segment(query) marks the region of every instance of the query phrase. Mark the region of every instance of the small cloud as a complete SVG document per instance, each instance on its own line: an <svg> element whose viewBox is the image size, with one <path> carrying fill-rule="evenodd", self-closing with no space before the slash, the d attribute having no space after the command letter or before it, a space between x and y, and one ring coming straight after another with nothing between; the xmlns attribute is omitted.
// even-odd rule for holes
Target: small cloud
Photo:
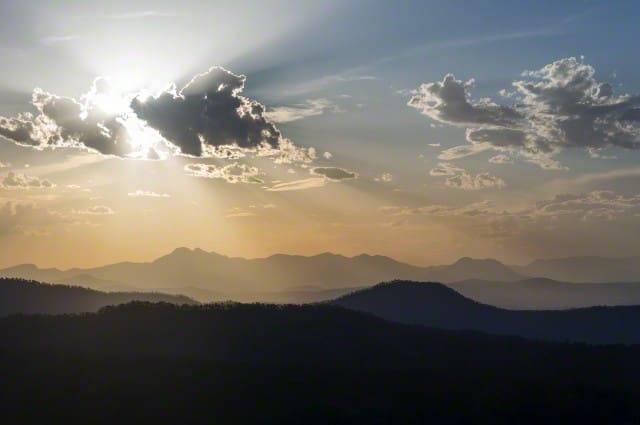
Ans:
<svg viewBox="0 0 640 425"><path fill-rule="evenodd" d="M78 214L85 215L111 215L116 214L114 210L107 206L101 205L97 205L83 210L74 211Z"/></svg>
<svg viewBox="0 0 640 425"><path fill-rule="evenodd" d="M235 163L220 167L215 165L198 163L185 165L185 170L189 176L224 180L228 183L234 184L241 183L264 183L260 177L265 174L256 167L241 163Z"/></svg>
<svg viewBox="0 0 640 425"><path fill-rule="evenodd" d="M489 162L495 164L509 164L513 163L513 159L507 155L503 154L499 154L499 155L494 156L489 159Z"/></svg>
<svg viewBox="0 0 640 425"><path fill-rule="evenodd" d="M9 163L7 163L0 161L0 168L6 168L11 167L11 164Z"/></svg>
<svg viewBox="0 0 640 425"><path fill-rule="evenodd" d="M392 174L388 173L384 173L378 177L375 177L374 180L378 182L390 182L394 179L393 178Z"/></svg>
<svg viewBox="0 0 640 425"><path fill-rule="evenodd" d="M31 176L24 174L9 172L2 180L0 187L4 189L46 189L55 187L57 185L46 179L40 179L39 177Z"/></svg>
<svg viewBox="0 0 640 425"><path fill-rule="evenodd" d="M428 146L433 147L439 147L442 145L439 143L429 143Z"/></svg>
<svg viewBox="0 0 640 425"><path fill-rule="evenodd" d="M445 185L452 188L463 190L478 190L490 188L495 188L500 189L506 186L506 183L500 178L485 172L474 175L470 174L465 170L449 163L439 163L436 167L432 168L429 173L431 176L442 177L447 177L445 181Z"/></svg>
<svg viewBox="0 0 640 425"><path fill-rule="evenodd" d="M129 192L128 195L130 197L134 197L139 198L137 197L159 198L168 198L172 197L169 194L165 193L159 193L157 192L138 189L139 190L137 190L133 192Z"/></svg>
<svg viewBox="0 0 640 425"><path fill-rule="evenodd" d="M478 143L476 144L462 145L443 150L438 156L438 159L448 161L462 158L480 153L493 148L489 143Z"/></svg>
<svg viewBox="0 0 640 425"><path fill-rule="evenodd" d="M310 174L318 176L323 176L329 180L334 181L339 181L344 180L353 179L357 178L358 174L354 172L340 168L334 167L315 167L310 170Z"/></svg>
<svg viewBox="0 0 640 425"><path fill-rule="evenodd" d="M330 160L333 156L334 155L330 152L324 152L323 155L324 158L328 160Z"/></svg>

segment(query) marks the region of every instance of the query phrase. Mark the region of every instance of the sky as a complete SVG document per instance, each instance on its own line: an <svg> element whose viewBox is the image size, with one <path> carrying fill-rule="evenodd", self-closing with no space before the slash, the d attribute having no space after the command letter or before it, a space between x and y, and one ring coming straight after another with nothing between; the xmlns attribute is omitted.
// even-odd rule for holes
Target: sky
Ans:
<svg viewBox="0 0 640 425"><path fill-rule="evenodd" d="M30 262L45 267L86 267L122 261L149 261L180 246L197 247L231 256L262 257L277 253L311 255L327 251L346 255L379 254L420 265L449 263L465 255L522 264L534 259L586 255L617 257L640 255L640 165L640 60L635 52L640 4L623 1L307 1L0 1L0 267Z"/></svg>

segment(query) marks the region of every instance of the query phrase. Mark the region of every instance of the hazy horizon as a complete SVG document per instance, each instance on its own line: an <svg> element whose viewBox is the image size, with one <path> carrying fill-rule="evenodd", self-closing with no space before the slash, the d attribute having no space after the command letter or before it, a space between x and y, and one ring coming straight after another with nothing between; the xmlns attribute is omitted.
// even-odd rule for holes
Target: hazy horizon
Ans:
<svg viewBox="0 0 640 425"><path fill-rule="evenodd" d="M61 267L54 265L44 265L32 262L25 262L7 265L0 265L0 269L9 268L24 265L34 265L40 268L55 268L60 270L81 269L87 269L121 263L150 263L158 259L171 254L180 249L186 249L192 251L200 250L210 254L218 255L232 259L257 260L266 259L277 256L303 257L308 258L326 255L339 256L351 259L362 256L379 257L385 257L409 265L423 268L444 265L451 265L456 263L461 260L468 259L481 261L486 260L494 260L508 266L525 266L538 260L558 260L590 257L608 259L612 260L633 258L637 256L576 256L537 258L525 262L515 263L507 262L499 258L487 257L477 257L461 256L449 262L439 263L419 264L401 260L387 255L368 252L363 252L356 254L344 254L336 252L325 251L308 254L303 254L287 252L276 252L262 256L249 257L233 255L229 255L213 250L207 250L197 246L193 247L181 246L157 256L136 261L125 258L119 261L93 264L79 266Z"/></svg>

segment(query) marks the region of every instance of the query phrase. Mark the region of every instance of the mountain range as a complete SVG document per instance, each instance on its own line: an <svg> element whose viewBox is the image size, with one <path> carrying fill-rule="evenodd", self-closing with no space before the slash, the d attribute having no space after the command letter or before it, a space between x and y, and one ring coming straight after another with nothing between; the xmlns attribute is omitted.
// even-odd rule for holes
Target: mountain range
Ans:
<svg viewBox="0 0 640 425"><path fill-rule="evenodd" d="M640 343L640 332L636 324L640 321L640 307L627 306L607 307L597 307L563 310L531 310L527 311L502 309L474 301L442 284L405 281L394 281L350 292L325 303L373 314L387 320L403 323L455 330L470 330L499 335L512 335L535 339L558 341L575 341L604 344L619 343ZM106 293L85 288L60 285L52 285L17 279L0 279L0 317L13 314L61 314L94 312L105 306L123 304L136 301L161 302L179 305L196 303L187 297L154 293ZM333 292L327 291L326 297Z"/></svg>
<svg viewBox="0 0 640 425"><path fill-rule="evenodd" d="M363 254L352 257L326 253L308 257L304 256L279 254L264 258L252 259L229 257L199 249L178 248L172 252L151 262L125 262L92 268L63 270L52 268L40 268L32 264L25 264L0 270L0 276L87 287L103 291L135 292L150 291L185 295L202 302L229 300L292 303L325 301L383 281L404 280L442 282L471 298L489 304L513 309L568 308L598 305L621 305L640 304L640 285L633 282L640 282L640 257L621 258L579 257L550 260L537 260L525 266L510 266L493 259L473 259L465 257L449 265L421 267L400 262L385 256ZM576 282L589 283L600 282L599 286L575 285Z"/></svg>

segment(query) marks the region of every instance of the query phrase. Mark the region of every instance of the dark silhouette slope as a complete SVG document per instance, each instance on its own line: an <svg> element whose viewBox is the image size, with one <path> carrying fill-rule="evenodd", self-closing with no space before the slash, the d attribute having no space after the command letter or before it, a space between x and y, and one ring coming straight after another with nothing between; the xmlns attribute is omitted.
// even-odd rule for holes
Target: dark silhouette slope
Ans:
<svg viewBox="0 0 640 425"><path fill-rule="evenodd" d="M377 285L336 299L332 304L359 311L371 313L385 319L408 324L417 324L446 329L458 329L475 330L494 334L517 335L529 338L559 341L576 341L607 344L624 343L640 343L640 307L596 307L580 309L556 311L522 311L506 310L478 303L466 298L453 290L441 284L397 281Z"/></svg>
<svg viewBox="0 0 640 425"><path fill-rule="evenodd" d="M153 293L122 292L106 293L79 287L60 285L53 285L18 279L12 279L0 278L0 316L12 314L55 314L89 312L94 312L105 306L127 303L133 301L166 302L180 304L192 304L195 302L188 297Z"/></svg>
<svg viewBox="0 0 640 425"><path fill-rule="evenodd" d="M136 303L107 308L98 313L72 316L16 316L0 319L0 409L4 423L106 423L331 424L375 423L380 424L434 423L445 424L568 424L636 423L640 417L640 370L637 347L595 347L533 342L511 337L492 337L475 333L442 331L387 322L371 316L330 306L275 306L226 304L194 307Z"/></svg>

